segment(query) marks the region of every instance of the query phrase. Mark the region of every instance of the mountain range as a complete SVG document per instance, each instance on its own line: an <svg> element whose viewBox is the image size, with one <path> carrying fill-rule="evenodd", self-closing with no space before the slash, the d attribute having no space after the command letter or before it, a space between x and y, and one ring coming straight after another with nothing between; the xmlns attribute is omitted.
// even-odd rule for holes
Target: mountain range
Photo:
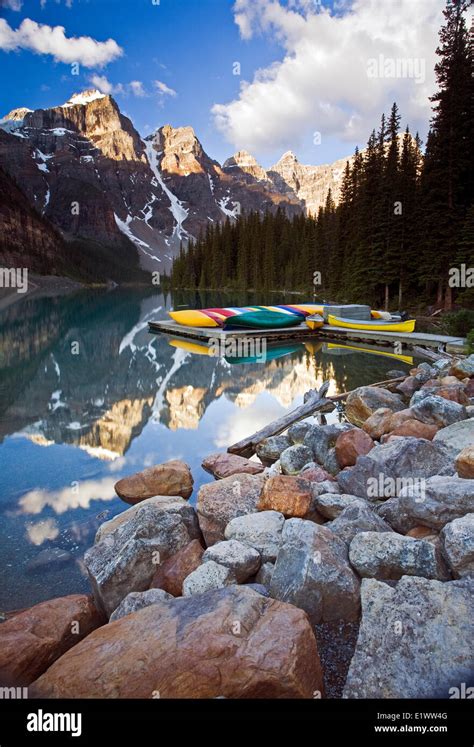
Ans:
<svg viewBox="0 0 474 747"><path fill-rule="evenodd" d="M311 166L300 164L291 150L267 171L247 151L239 151L220 165L205 152L192 127L162 126L147 138L142 138L129 118L122 113L113 97L93 89L71 96L65 104L47 109L16 108L0 120L0 254L5 265L27 267L41 274L68 274L86 278L109 279L121 281L143 277L143 271L167 271L181 243L185 244L204 230L207 224L233 220L239 213L254 210L262 213L282 208L290 215L301 213L315 214L325 201L329 187L337 203L346 159L342 159L330 165Z"/></svg>

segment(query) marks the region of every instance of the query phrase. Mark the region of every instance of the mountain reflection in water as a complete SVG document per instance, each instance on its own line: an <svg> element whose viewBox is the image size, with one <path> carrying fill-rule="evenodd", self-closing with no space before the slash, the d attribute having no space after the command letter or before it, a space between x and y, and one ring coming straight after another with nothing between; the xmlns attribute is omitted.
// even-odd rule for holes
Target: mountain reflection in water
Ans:
<svg viewBox="0 0 474 747"><path fill-rule="evenodd" d="M27 606L50 597L88 589L82 561L83 552L91 545L98 525L126 507L114 494L113 486L120 477L172 458L182 458L191 466L195 480L194 502L199 486L211 478L200 467L203 457L240 439L302 402L304 392L330 379L330 395L385 378L389 369L409 370L409 360L323 344L316 340L268 347L266 361L211 356L198 346L148 332L148 320L166 318L166 309L179 305L214 306L252 301L207 294L204 298L181 294L180 298L120 289L109 291L81 291L71 295L48 298L24 299L0 312L0 473L2 478L0 559L4 577L0 590L0 611ZM328 417L337 420L337 411Z"/></svg>

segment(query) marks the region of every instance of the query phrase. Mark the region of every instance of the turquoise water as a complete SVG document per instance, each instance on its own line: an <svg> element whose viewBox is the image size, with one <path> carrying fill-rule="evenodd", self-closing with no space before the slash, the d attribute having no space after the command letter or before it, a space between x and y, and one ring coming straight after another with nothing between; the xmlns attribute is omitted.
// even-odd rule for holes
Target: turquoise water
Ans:
<svg viewBox="0 0 474 747"><path fill-rule="evenodd" d="M173 458L184 459L191 467L195 481L194 503L198 486L212 478L200 468L202 458L241 439L302 402L304 392L330 378L332 394L386 378L390 369L408 370L411 364L379 354L324 345L316 340L268 349L265 362L245 363L213 357L180 347L180 342L148 333L148 320L164 318L170 305L231 305L244 302L236 297L166 297L116 289L111 291L84 291L56 298L24 299L0 312L0 566L3 572L0 587L0 611L21 608L51 597L89 589L81 557L92 543L98 524L127 507L114 493L113 485L120 477ZM338 411L327 417L338 419Z"/></svg>

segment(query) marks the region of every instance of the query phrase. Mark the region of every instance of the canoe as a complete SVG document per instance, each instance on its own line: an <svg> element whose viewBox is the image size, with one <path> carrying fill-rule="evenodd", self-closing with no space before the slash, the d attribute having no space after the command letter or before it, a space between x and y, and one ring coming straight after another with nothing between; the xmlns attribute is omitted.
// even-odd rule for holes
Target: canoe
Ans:
<svg viewBox="0 0 474 747"><path fill-rule="evenodd" d="M221 307L201 309L189 309L178 311L168 311L169 316L180 325L194 327L226 327L228 320L241 315L264 310L288 316L297 317L300 322L304 320L306 316L317 313L322 313L323 307L319 304L288 304L284 305L258 306L236 307Z"/></svg>
<svg viewBox="0 0 474 747"><path fill-rule="evenodd" d="M254 311L250 311L227 318L224 324L224 329L263 329L284 328L296 326L300 325L303 317L297 314L288 313L284 313L280 311L273 311L266 309L261 309Z"/></svg>
<svg viewBox="0 0 474 747"><path fill-rule="evenodd" d="M414 362L414 357L409 356L371 349L360 346L350 345L346 345L331 343L326 343L326 350L329 352L333 350L342 350L355 351L368 354L386 357L397 360L398 361L413 366Z"/></svg>
<svg viewBox="0 0 474 747"><path fill-rule="evenodd" d="M313 330L321 328L324 324L324 318L319 314L314 314L306 317L306 323L309 328Z"/></svg>
<svg viewBox="0 0 474 747"><path fill-rule="evenodd" d="M380 319L366 320L368 321L343 318L329 315L328 320L329 325L349 329L371 331L399 332L410 333L414 331L415 327L415 320L399 321L401 320L389 321L385 321Z"/></svg>

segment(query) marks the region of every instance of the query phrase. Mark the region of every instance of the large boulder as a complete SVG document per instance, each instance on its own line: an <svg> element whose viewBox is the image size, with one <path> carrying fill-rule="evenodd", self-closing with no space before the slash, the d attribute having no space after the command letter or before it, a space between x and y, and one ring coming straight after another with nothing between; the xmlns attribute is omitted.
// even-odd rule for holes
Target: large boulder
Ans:
<svg viewBox="0 0 474 747"><path fill-rule="evenodd" d="M208 560L208 562L202 564L187 577L183 583L183 596L189 596L219 589L237 583L237 578L233 570L212 560Z"/></svg>
<svg viewBox="0 0 474 747"><path fill-rule="evenodd" d="M408 699L448 698L451 686L472 680L472 643L474 632L474 616L473 601L474 583L467 580L444 583L419 577L404 576L394 587L373 579L363 579L362 584L362 618L355 654L351 663L344 691L344 698L373 699L404 698Z"/></svg>
<svg viewBox="0 0 474 747"><path fill-rule="evenodd" d="M263 472L264 468L263 464L231 453L224 452L222 453L215 453L210 455L203 460L202 465L203 469L209 472L218 479L229 477L235 474L259 474Z"/></svg>
<svg viewBox="0 0 474 747"><path fill-rule="evenodd" d="M433 424L441 428L446 427L455 423L466 419L467 417L465 406L457 403L440 396L430 395L411 407L414 418L428 424Z"/></svg>
<svg viewBox="0 0 474 747"><path fill-rule="evenodd" d="M151 588L158 588L163 590L173 596L181 596L183 583L186 577L201 564L204 550L199 540L195 539L171 556L158 566L152 580Z"/></svg>
<svg viewBox="0 0 474 747"><path fill-rule="evenodd" d="M146 499L156 496L180 496L184 498L189 498L193 489L193 480L189 466L180 460L172 460L165 463L151 467L120 480L115 485L115 490L118 496L128 503L134 504Z"/></svg>
<svg viewBox="0 0 474 747"><path fill-rule="evenodd" d="M270 596L288 602L306 611L313 625L323 621L332 621L342 619L348 621L357 620L359 612L359 580L349 564L346 544L327 528L302 519L289 519L285 524L282 535L282 543L276 561L270 584Z"/></svg>
<svg viewBox="0 0 474 747"><path fill-rule="evenodd" d="M353 538L360 532L381 532L383 533L392 532L391 526L380 517L370 505L359 500L343 509L337 517L332 521L324 525L346 543L350 544Z"/></svg>
<svg viewBox="0 0 474 747"><path fill-rule="evenodd" d="M266 511L270 510L279 512L286 517L303 517L307 515L310 509L312 501L312 487L310 482L301 477L281 475L266 479L258 504L258 511Z"/></svg>
<svg viewBox="0 0 474 747"><path fill-rule="evenodd" d="M142 502L131 512L127 520L123 520L116 528L102 536L96 544L85 553L84 560L97 604L109 615L114 611L125 596L133 591L143 591L149 588L158 565L185 546L192 540L201 537L196 516L192 508L193 521L185 522L180 512L167 510L167 502L161 502L159 498L153 498Z"/></svg>
<svg viewBox="0 0 474 747"><path fill-rule="evenodd" d="M230 540L236 540L256 550L260 554L262 564L275 561L281 542L282 531L285 520L283 514L276 511L263 511L256 514L252 514L245 516L236 517L230 521L225 530L225 539Z"/></svg>
<svg viewBox="0 0 474 747"><path fill-rule="evenodd" d="M180 497L157 496L146 500L145 506L155 506L162 511L171 514L177 514L185 525L190 535L195 535L198 526L196 513L192 505ZM142 504L139 503L118 514L109 520L101 524L98 529L95 538L96 543L100 541L113 532L122 525L129 522L138 513L142 511Z"/></svg>
<svg viewBox="0 0 474 747"><path fill-rule="evenodd" d="M257 455L263 464L266 465L272 464L278 460L283 451L292 445L292 443L287 435L280 435L276 436L272 436L264 439L256 445L256 451Z"/></svg>
<svg viewBox="0 0 474 747"><path fill-rule="evenodd" d="M292 444L303 444L307 431L312 427L312 423L307 420L297 422L291 426L288 430L287 435L289 439Z"/></svg>
<svg viewBox="0 0 474 747"><path fill-rule="evenodd" d="M433 440L439 443L443 443L453 451L456 455L465 448L474 444L474 417L469 419L455 423L438 431Z"/></svg>
<svg viewBox="0 0 474 747"><path fill-rule="evenodd" d="M222 590L156 604L120 619L92 635L54 665L34 685L30 696L45 698L194 698L313 698L316 691L323 692L322 673L315 639L305 613L297 608L266 597L244 586L233 586Z"/></svg>
<svg viewBox="0 0 474 747"><path fill-rule="evenodd" d="M15 615L0 625L0 685L17 687L29 685L51 666L57 659L107 620L98 610L90 597L81 593L49 600L38 604Z"/></svg>
<svg viewBox="0 0 474 747"><path fill-rule="evenodd" d="M449 523L444 526L440 533L441 550L453 575L457 578L468 576L474 576L474 513L470 513Z"/></svg>
<svg viewBox="0 0 474 747"><path fill-rule="evenodd" d="M368 454L375 445L373 439L364 431L358 428L354 428L340 434L337 439L335 445L335 452L338 463L341 468L355 465L359 456Z"/></svg>
<svg viewBox="0 0 474 747"><path fill-rule="evenodd" d="M394 412L404 409L404 405L402 397L387 390L379 387L364 386L356 389L349 394L346 400L346 406L345 413L348 420L356 426L360 426L379 408L387 408Z"/></svg>
<svg viewBox="0 0 474 747"><path fill-rule="evenodd" d="M282 472L286 475L297 475L305 465L312 461L313 457L313 453L308 447L302 444L297 444L289 447L282 452L280 456L280 463Z"/></svg>
<svg viewBox="0 0 474 747"><path fill-rule="evenodd" d="M224 539L225 526L235 517L256 512L258 502L263 486L263 476L256 475L239 474L202 486L198 492L197 510L200 526L207 546Z"/></svg>
<svg viewBox="0 0 474 747"><path fill-rule="evenodd" d="M455 465L458 476L467 479L474 479L474 443L461 450L456 458Z"/></svg>
<svg viewBox="0 0 474 747"><path fill-rule="evenodd" d="M454 463L452 453L444 444L423 439L407 438L395 438L390 441L374 448L365 456L359 457L356 465L345 469L338 474L338 482L342 492L359 496L374 501L389 498L397 494L406 485L434 475L454 474Z"/></svg>
<svg viewBox="0 0 474 747"><path fill-rule="evenodd" d="M132 592L124 598L120 604L110 617L109 622L114 621L148 606L161 602L166 601L174 597L161 589L153 588L142 592Z"/></svg>
<svg viewBox="0 0 474 747"><path fill-rule="evenodd" d="M352 540L349 549L349 555L350 563L361 577L398 580L404 575L411 575L444 580L450 577L439 557L433 544L427 541L399 535L394 532L382 533L369 531L356 534Z"/></svg>
<svg viewBox="0 0 474 747"><path fill-rule="evenodd" d="M213 561L228 568L233 572L238 583L242 583L252 576L256 574L261 564L261 558L257 550L235 539L231 539L217 543L206 550L203 555L202 559L203 563Z"/></svg>
<svg viewBox="0 0 474 747"><path fill-rule="evenodd" d="M438 530L448 523L469 513L474 512L474 480L467 480L454 476L447 477L439 476L434 476L419 484L404 488L397 496L390 499L379 508L378 512L395 530L404 533L420 524Z"/></svg>

